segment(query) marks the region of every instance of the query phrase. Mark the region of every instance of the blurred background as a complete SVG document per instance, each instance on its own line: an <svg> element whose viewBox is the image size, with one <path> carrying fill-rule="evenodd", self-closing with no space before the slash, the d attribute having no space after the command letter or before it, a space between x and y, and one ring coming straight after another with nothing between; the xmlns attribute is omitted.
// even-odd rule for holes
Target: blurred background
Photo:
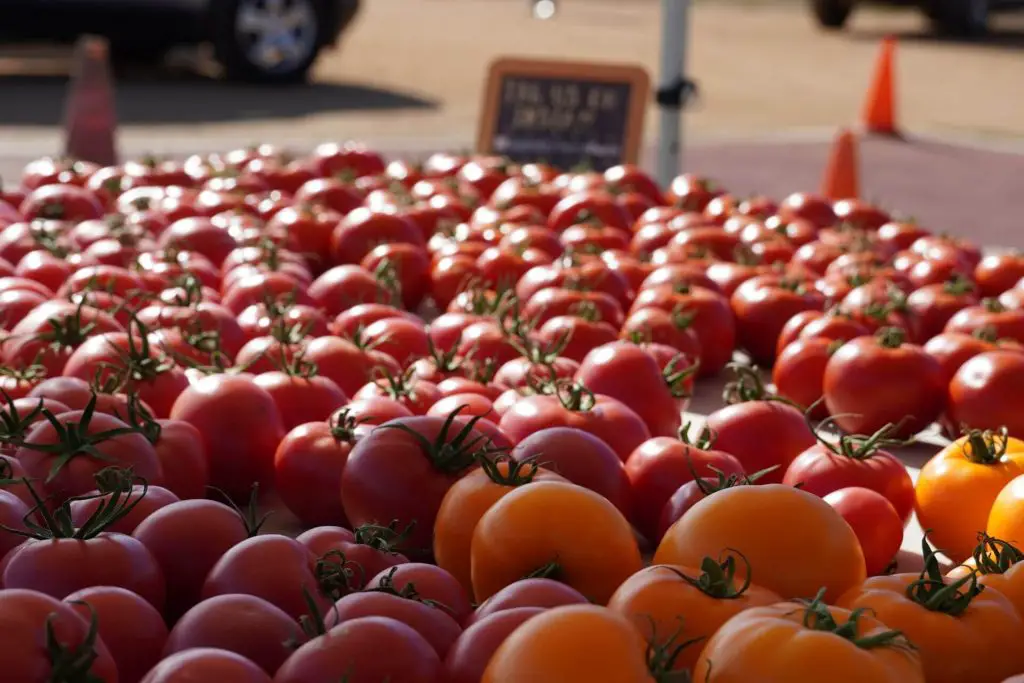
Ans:
<svg viewBox="0 0 1024 683"><path fill-rule="evenodd" d="M416 154L429 150L472 147L488 63L500 54L643 64L657 81L662 4L656 0L560 0L553 19L536 20L529 0L333 0L330 26L308 24L310 16L295 8L315 0L223 0L224 15L201 30L246 27L246 39L227 43L214 35L213 45L163 52L169 35L196 40L194 25L180 26L156 8L215 0L5 0L0 6L0 88L0 173L10 174L33 155L60 150L62 109L68 73L68 49L47 45L15 45L15 37L61 29L116 27L116 93L120 146L125 155L213 150L265 141L306 149L321 140L363 139L388 151ZM945 6L942 22L915 7L855 7L848 18L841 0L696 0L691 8L687 71L700 86L700 97L686 112L686 163L725 177L743 189L773 191L772 179L786 175L787 189L818 181L821 144L840 126L856 121L881 37L892 34L900 38L897 83L901 124L916 134L971 141L972 147L1012 152L1024 146L1024 12L977 14L995 0L928 0ZM957 155L949 183L981 189L975 204L1019 194L1020 161L1016 155L999 166L986 162L984 175ZM908 182L900 160L881 153L864 159L881 169L867 184L869 193L885 195L891 183ZM322 43L339 33L336 45L326 46L301 85L275 84L297 77L306 39ZM103 13L56 15L54 7L92 5L142 6L127 18L108 19ZM23 21L49 5L48 23L20 28L11 18L20 2ZM776 145L780 140L789 145L786 156L753 157L759 144ZM924 148L926 165L941 164L949 152ZM654 145L656 108L649 106L646 147ZM212 57L228 62L227 75ZM822 19L843 29L823 29ZM785 175L776 164L793 166Z"/></svg>

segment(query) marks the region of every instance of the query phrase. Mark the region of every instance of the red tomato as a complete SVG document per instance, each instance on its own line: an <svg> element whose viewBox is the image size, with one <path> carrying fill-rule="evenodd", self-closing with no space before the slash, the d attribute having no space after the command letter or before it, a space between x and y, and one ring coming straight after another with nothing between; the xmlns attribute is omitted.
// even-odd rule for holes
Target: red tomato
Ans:
<svg viewBox="0 0 1024 683"><path fill-rule="evenodd" d="M710 414L706 420L706 426L715 436L715 448L736 456L747 472L753 473L772 467L779 468L763 475L763 483L780 483L786 469L794 458L814 444L816 440L800 410L784 402L771 399L759 377L750 369L737 367L737 379L730 388L730 404Z"/></svg>
<svg viewBox="0 0 1024 683"><path fill-rule="evenodd" d="M690 374L664 373L655 357L639 346L630 342L618 341L597 347L586 356L576 374L576 379L594 393L610 396L631 407L644 421L652 436L676 436L681 426L681 412L684 408L683 401L687 394L684 382Z"/></svg>
<svg viewBox="0 0 1024 683"><path fill-rule="evenodd" d="M540 607L519 607L500 611L477 620L463 631L449 650L443 663L443 679L448 683L479 683L492 656L508 636L517 628L531 618L545 611Z"/></svg>
<svg viewBox="0 0 1024 683"><path fill-rule="evenodd" d="M581 385L565 381L559 381L555 395L535 395L524 398L516 403L502 415L499 427L515 444L541 430L553 427L573 427L590 433L602 440L624 461L634 449L651 436L647 426L636 412L620 401L611 397L593 393Z"/></svg>
<svg viewBox="0 0 1024 683"><path fill-rule="evenodd" d="M254 483L268 483L272 482L274 453L285 432L281 415L272 396L249 378L241 375L218 374L205 377L183 391L174 404L169 417L192 424L200 433L209 462L211 484L226 492L231 498L242 499L247 495Z"/></svg>
<svg viewBox="0 0 1024 683"><path fill-rule="evenodd" d="M940 365L920 347L904 342L905 335L896 328L884 328L875 336L860 337L841 346L830 358L825 369L823 391L826 404L837 425L850 434L871 434L890 424L896 425L890 435L894 438L906 438L919 432L933 422L945 408L945 379Z"/></svg>
<svg viewBox="0 0 1024 683"><path fill-rule="evenodd" d="M822 498L835 491L849 487L867 488L880 494L890 502L904 525L908 522L914 506L914 484L903 463L885 449L889 447L905 445L903 441L895 440L890 437L894 427L886 427L871 435L843 435L836 444L819 437L818 443L806 450L791 462L783 479L784 484L799 487Z"/></svg>
<svg viewBox="0 0 1024 683"><path fill-rule="evenodd" d="M130 486L131 475L125 476L126 471L116 472L110 477L105 476L112 470L101 471L96 477L97 482L103 488L83 494L89 498L81 498L71 501L69 507L71 518L75 525L81 529L95 513L100 506L110 505L116 499L125 504L132 504L131 510L108 527L109 531L126 534L131 534L142 521L157 510L180 500L178 496L163 487L137 484Z"/></svg>
<svg viewBox="0 0 1024 683"><path fill-rule="evenodd" d="M272 683L270 676L257 665L249 660L235 653L221 649L209 648L192 648L168 656L148 673L141 683Z"/></svg>
<svg viewBox="0 0 1024 683"><path fill-rule="evenodd" d="M902 543L904 522L886 497L870 489L853 486L834 491L825 496L824 500L834 508L854 530L864 553L867 575L874 576L882 575L892 567Z"/></svg>
<svg viewBox="0 0 1024 683"><path fill-rule="evenodd" d="M112 683L118 680L117 666L103 641L97 638L94 629L98 620L91 615L87 622L71 606L40 592L15 588L0 590L0 612L6 616L0 624L0 634L7 650L4 663L3 675L5 680L33 682L54 679L71 660L75 662L77 671L104 683Z"/></svg>
<svg viewBox="0 0 1024 683"><path fill-rule="evenodd" d="M382 589L386 592L395 591L402 595L415 595L419 599L443 610L461 624L473 611L470 597L456 578L449 572L433 564L408 562L399 564L380 572L368 581L366 590Z"/></svg>
<svg viewBox="0 0 1024 683"><path fill-rule="evenodd" d="M778 356L772 370L772 379L778 395L806 409L813 407L811 418L822 419L828 415L828 409L822 400L825 368L830 357L843 342L820 337L797 338L785 347Z"/></svg>
<svg viewBox="0 0 1024 683"><path fill-rule="evenodd" d="M551 318L544 323L536 333L539 340L551 346L561 346L560 355L582 363L585 356L599 346L615 341L618 336L618 330L611 324L598 319L591 320L574 315L564 315Z"/></svg>
<svg viewBox="0 0 1024 683"><path fill-rule="evenodd" d="M568 427L553 427L534 432L517 443L511 454L512 458L518 462L533 461L547 469L559 474L573 483L599 493L610 501L627 517L630 513L630 481L619 456L601 439L585 431Z"/></svg>
<svg viewBox="0 0 1024 683"><path fill-rule="evenodd" d="M278 410L285 430L290 430L302 424L319 420L325 420L336 410L347 402L348 398L335 382L326 377L308 373L310 368L299 368L298 373L276 370L259 374L253 379L253 383L261 388L271 396Z"/></svg>
<svg viewBox="0 0 1024 683"><path fill-rule="evenodd" d="M1007 429L1010 436L1024 439L1024 398L1018 388L1024 379L1024 354L1017 351L995 350L977 354L962 364L949 383L949 415L953 424L974 429Z"/></svg>
<svg viewBox="0 0 1024 683"><path fill-rule="evenodd" d="M700 439L695 445L680 439L661 436L653 438L643 443L631 453L625 464L625 469L632 487L632 510L629 518L648 541L655 545L660 539L657 527L663 508L676 490L687 482L699 477L709 476L713 472L717 471L727 476L739 476L744 474L744 467L737 458L727 452L713 448L710 439Z"/></svg>
<svg viewBox="0 0 1024 683"><path fill-rule="evenodd" d="M811 281L775 275L763 275L746 281L737 288L730 301L736 320L739 343L751 356L755 362L769 365L774 362L778 340L783 328L791 316L806 310L821 310L824 306L824 297L815 290Z"/></svg>
<svg viewBox="0 0 1024 683"><path fill-rule="evenodd" d="M333 263L337 265L348 264L358 264L380 243L406 243L423 247L424 243L422 232L415 223L400 215L376 210L365 207L359 207L348 213L342 221L335 227L330 240L330 255Z"/></svg>
<svg viewBox="0 0 1024 683"><path fill-rule="evenodd" d="M907 296L906 305L912 315L915 335L918 340L926 341L942 332L950 319L962 309L978 303L975 287L970 281L963 279L954 279L944 283L928 284L917 289Z"/></svg>
<svg viewBox="0 0 1024 683"><path fill-rule="evenodd" d="M359 566L363 571L356 571L349 579L352 589L361 591L370 579L391 568L409 562L408 558L400 553L395 548L409 533L411 526L399 531L397 524L393 523L386 526L371 524L357 527L354 532L341 527L331 526L316 527L299 535L296 540L311 550L316 557L329 557L331 553L341 553L352 566Z"/></svg>
<svg viewBox="0 0 1024 683"><path fill-rule="evenodd" d="M160 612L138 595L125 589L111 586L93 586L74 592L63 599L85 620L97 619L99 637L109 650L118 670L118 682L123 683L138 683L161 659L168 632Z"/></svg>
<svg viewBox="0 0 1024 683"><path fill-rule="evenodd" d="M752 485L769 473L778 470L777 466L772 467L749 475L726 474L722 472L715 473L715 477L701 477L688 481L680 486L671 496L662 509L658 523L657 539L663 538L670 527L697 503L706 497L724 489L744 485Z"/></svg>
<svg viewBox="0 0 1024 683"><path fill-rule="evenodd" d="M547 227L559 233L574 225L591 221L598 225L629 231L632 220L623 207L619 205L611 195L600 191L587 191L568 194L553 207L548 216Z"/></svg>
<svg viewBox="0 0 1024 683"><path fill-rule="evenodd" d="M461 633L461 626L447 613L441 608L393 593L368 590L349 594L337 601L325 620L328 628L364 617L385 617L399 621L411 627L427 641L437 654L439 659L443 658Z"/></svg>
<svg viewBox="0 0 1024 683"><path fill-rule="evenodd" d="M273 683L321 683L325 681L343 680L352 683L375 683L379 681L392 681L406 683L432 683L441 680L441 661L430 640L413 625L409 625L399 618L373 614L348 619L331 629L325 634L296 650L277 672ZM396 597L378 593L373 595L391 598ZM410 606L420 604L408 601Z"/></svg>
<svg viewBox="0 0 1024 683"><path fill-rule="evenodd" d="M475 456L489 446L489 441L473 426L478 418L463 426L456 423L457 412L447 417L424 417L400 418L382 425L360 440L351 451L341 478L341 500L348 519L355 525L395 520L403 526L415 521L415 527L403 542L402 550L413 559L429 557L432 545L431 537L435 518L442 499L453 482L475 464Z"/></svg>

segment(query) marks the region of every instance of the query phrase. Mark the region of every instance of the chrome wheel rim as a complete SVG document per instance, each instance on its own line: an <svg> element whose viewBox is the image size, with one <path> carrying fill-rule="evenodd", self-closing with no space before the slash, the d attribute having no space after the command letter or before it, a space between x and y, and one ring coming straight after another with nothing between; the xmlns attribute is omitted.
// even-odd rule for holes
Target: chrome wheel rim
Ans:
<svg viewBox="0 0 1024 683"><path fill-rule="evenodd" d="M317 16L310 0L241 0L236 15L235 27L240 46L250 63L269 73L287 72L301 66L315 52L317 36Z"/></svg>

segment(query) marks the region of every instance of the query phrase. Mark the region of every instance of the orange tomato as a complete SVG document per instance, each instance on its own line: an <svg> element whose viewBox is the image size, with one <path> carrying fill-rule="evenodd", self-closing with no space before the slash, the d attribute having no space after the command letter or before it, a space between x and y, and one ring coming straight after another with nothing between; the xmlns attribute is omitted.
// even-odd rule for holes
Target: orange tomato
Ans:
<svg viewBox="0 0 1024 683"><path fill-rule="evenodd" d="M955 567L947 574L947 578L955 581L976 570L978 574L978 582L1001 593L1008 598L1020 614L1024 617L1024 554L1011 543L983 534L979 534L979 544L976 548L973 556L962 565Z"/></svg>
<svg viewBox="0 0 1024 683"><path fill-rule="evenodd" d="M836 604L849 609L866 609L888 626L902 632L919 651L928 683L996 683L1011 675L1024 671L1024 651L1019 646L1024 633L1024 621L1008 598L999 592L979 585L973 571L956 581L942 577L936 555L925 538L922 542L925 568L920 575L905 573L871 578L840 597Z"/></svg>
<svg viewBox="0 0 1024 683"><path fill-rule="evenodd" d="M630 618L649 643L673 634L679 643L698 639L705 643L724 623L737 614L753 607L770 605L782 601L777 594L748 582L736 582L737 555L726 553L721 561L706 557L698 570L687 567L668 565L656 565L636 573L621 585L608 603L608 608ZM700 655L700 646L689 646L680 651L670 669L690 671Z"/></svg>
<svg viewBox="0 0 1024 683"><path fill-rule="evenodd" d="M1004 540L1019 547L1024 547L1024 474L1014 478L1003 487L997 494L992 504L987 520L985 531L989 536Z"/></svg>
<svg viewBox="0 0 1024 683"><path fill-rule="evenodd" d="M705 556L714 556L726 547L743 554L756 572L752 578L757 585L775 592L784 599L806 598L815 595L822 586L826 589L825 599L830 601L866 578L864 555L854 531L830 505L817 496L779 483L724 489L698 502L667 531L654 556L654 564L699 566ZM737 576L743 581L746 577L746 567L740 567Z"/></svg>
<svg viewBox="0 0 1024 683"><path fill-rule="evenodd" d="M748 683L762 680L803 682L826 678L832 683L924 683L925 679L920 658L904 637L867 613L826 606L816 599L810 604L787 602L742 611L723 625L703 648L693 672L693 680L705 683Z"/></svg>
<svg viewBox="0 0 1024 683"><path fill-rule="evenodd" d="M933 544L955 562L961 562L970 556L976 544L977 533L985 530L993 504L1002 489L1013 479L1024 472L1024 441L998 433L975 431L970 432L943 449L925 464L921 470L915 488L915 510L922 528L928 529ZM1000 538L1009 538L1001 532L992 534Z"/></svg>
<svg viewBox="0 0 1024 683"><path fill-rule="evenodd" d="M593 491L567 482L543 481L515 489L503 497L485 512L476 526L471 543L471 575L474 596L481 602L506 586L528 575L553 577L575 588L594 603L605 604L620 584L643 566L636 540L629 523L609 501Z"/></svg>
<svg viewBox="0 0 1024 683"><path fill-rule="evenodd" d="M630 683L651 683L655 681L647 666L647 644L628 619L603 607L588 605L574 605L551 609L526 621L507 638L492 657L486 669L481 683L565 683L571 681Z"/></svg>
<svg viewBox="0 0 1024 683"><path fill-rule="evenodd" d="M541 468L532 462L515 463L507 455L482 463L480 468L471 472L456 482L448 491L441 503L435 523L433 547L436 565L450 572L471 594L470 551L473 532L479 520L492 505L517 487L537 481L550 480L565 481L561 476Z"/></svg>

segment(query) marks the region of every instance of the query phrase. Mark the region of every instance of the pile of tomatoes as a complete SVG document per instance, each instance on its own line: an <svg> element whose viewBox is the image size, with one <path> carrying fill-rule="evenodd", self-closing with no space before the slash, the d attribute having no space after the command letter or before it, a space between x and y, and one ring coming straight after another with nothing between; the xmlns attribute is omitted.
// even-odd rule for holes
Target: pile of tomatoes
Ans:
<svg viewBox="0 0 1024 683"><path fill-rule="evenodd" d="M0 194L0 646L5 683L494 683L809 680L821 675L866 682L1024 681L1024 287L1024 255L992 254L858 200L833 201L803 192L779 199L733 196L706 179L684 174L663 191L638 167L569 172L492 157L436 154L415 165L351 144L326 144L299 158L267 145L178 161L143 159L104 169L79 160L39 159ZM937 429L950 438L913 479L895 452L922 431ZM690 400L719 376L727 379L722 404L697 426L682 421ZM895 560L913 514L925 530L921 572L900 572Z"/></svg>

